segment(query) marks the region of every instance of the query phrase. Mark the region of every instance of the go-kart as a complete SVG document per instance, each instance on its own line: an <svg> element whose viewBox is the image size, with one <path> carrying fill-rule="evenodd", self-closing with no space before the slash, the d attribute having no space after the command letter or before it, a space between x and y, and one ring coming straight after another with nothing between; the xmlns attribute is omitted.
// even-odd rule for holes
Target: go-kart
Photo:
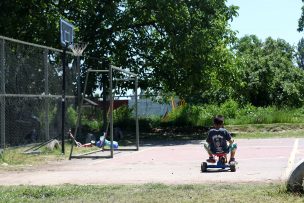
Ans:
<svg viewBox="0 0 304 203"><path fill-rule="evenodd" d="M236 170L236 162L234 161L227 163L227 154L225 153L217 153L213 155L218 158L215 159L217 159L216 163L212 163L202 162L201 165L201 171L203 172L207 172L208 168L223 169L230 169L231 172L235 172Z"/></svg>

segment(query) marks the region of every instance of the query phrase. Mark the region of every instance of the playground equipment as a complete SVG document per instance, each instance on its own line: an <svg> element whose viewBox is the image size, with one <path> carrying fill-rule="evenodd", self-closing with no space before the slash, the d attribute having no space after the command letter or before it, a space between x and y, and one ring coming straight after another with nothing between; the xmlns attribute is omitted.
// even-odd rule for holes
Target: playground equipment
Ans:
<svg viewBox="0 0 304 203"><path fill-rule="evenodd" d="M100 149L86 153L80 154L73 153L73 145L72 145L69 159L76 158L113 158L114 154L114 150L117 151L139 151L139 126L138 122L137 101L137 90L138 82L137 75L133 73L123 69L110 65L108 70L97 70L89 69L86 71L86 75L85 84L83 92L80 96L81 96L81 100L80 104L78 108L78 115L74 134L74 138L76 139L77 133L79 126L82 114L82 108L83 104L86 94L88 79L90 74L108 74L109 82L108 93L109 91L109 122L107 126L106 134L109 135L108 140L104 139L104 143L109 147L110 155L108 155L97 153L105 150L103 147ZM118 148L116 143L113 139L113 134L114 130L113 125L113 88L113 71L117 71L123 73L129 76L128 80L134 80L135 106L134 105L135 113L135 124L136 144L135 148ZM107 90L102 90L105 91Z"/></svg>

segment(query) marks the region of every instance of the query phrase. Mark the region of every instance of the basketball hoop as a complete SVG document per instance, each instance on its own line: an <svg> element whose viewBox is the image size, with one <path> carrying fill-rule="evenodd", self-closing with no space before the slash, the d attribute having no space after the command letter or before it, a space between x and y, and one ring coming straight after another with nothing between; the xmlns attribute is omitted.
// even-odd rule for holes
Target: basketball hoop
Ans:
<svg viewBox="0 0 304 203"><path fill-rule="evenodd" d="M76 56L82 56L83 51L85 50L88 44L89 43L73 43L75 44L71 44L69 47L72 51L75 57Z"/></svg>

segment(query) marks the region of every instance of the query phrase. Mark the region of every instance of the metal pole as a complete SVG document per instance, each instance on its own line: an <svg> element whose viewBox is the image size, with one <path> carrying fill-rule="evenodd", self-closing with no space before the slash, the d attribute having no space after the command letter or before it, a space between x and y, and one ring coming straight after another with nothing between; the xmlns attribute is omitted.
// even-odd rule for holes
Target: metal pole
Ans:
<svg viewBox="0 0 304 203"><path fill-rule="evenodd" d="M0 71L1 85L0 83L1 90L1 94L2 94L0 98L1 106L0 114L1 120L1 127L0 125L1 133L0 131L1 137L1 143L0 147L5 148L5 41L3 38L1 45L0 62Z"/></svg>
<svg viewBox="0 0 304 203"><path fill-rule="evenodd" d="M133 76L135 81L135 88L134 92L135 96L135 114L136 130L136 149L138 152L139 148L139 129L138 112L138 97L137 93L138 85L138 78L137 74L125 70L112 65L110 65L111 69L110 73L112 76L112 70L116 70L127 74ZM127 80L131 80L133 79L129 79ZM111 92L112 94L112 90L111 88Z"/></svg>
<svg viewBox="0 0 304 203"><path fill-rule="evenodd" d="M82 107L85 95L85 93L87 86L88 79L90 71L90 68L87 72L85 81L84 90L83 94L81 96L80 103L78 109L78 115L76 123L76 126L74 134L75 138L75 140L78 132L78 130L77 129L80 123L81 117L81 107ZM72 143L69 157L69 160L71 160L73 151L73 146L74 146Z"/></svg>
<svg viewBox="0 0 304 203"><path fill-rule="evenodd" d="M48 51L49 50L45 49L43 55L44 53L44 59L43 64L44 62L45 81L45 95L49 95L49 88L48 83L49 85L48 76ZM49 98L45 98L45 109L44 109L46 113L45 116L45 139L48 140L50 139L49 132Z"/></svg>
<svg viewBox="0 0 304 203"><path fill-rule="evenodd" d="M107 131L108 129L107 124L108 126L108 120L107 115L108 117L107 113L108 113L107 107L108 109L107 104L107 85L110 79L109 78L107 82L107 75L103 73L102 74L102 88L103 86L102 97L103 98L102 101L103 101L102 106L103 109L102 114L103 121L102 128L103 132L108 133Z"/></svg>
<svg viewBox="0 0 304 203"><path fill-rule="evenodd" d="M111 64L112 69L125 73L135 77L136 76L138 75L136 74L131 72L117 67L112 65Z"/></svg>
<svg viewBox="0 0 304 203"><path fill-rule="evenodd" d="M77 77L77 104L78 108L80 104L80 97L81 99L80 94L81 94L80 83L80 56L77 56L77 60L76 67L78 76Z"/></svg>
<svg viewBox="0 0 304 203"><path fill-rule="evenodd" d="M88 72L92 72L97 73L95 72L100 73L107 73L110 71L108 70L94 70L90 69L86 71Z"/></svg>
<svg viewBox="0 0 304 203"><path fill-rule="evenodd" d="M81 74L80 69L80 56L77 56L76 67L77 71L76 69L78 75L77 78L77 106L78 110L80 108L81 96L81 86L80 81L81 83L80 72ZM79 133L81 136L82 132L81 120L81 118L79 121ZM78 135L73 135L76 136Z"/></svg>
<svg viewBox="0 0 304 203"><path fill-rule="evenodd" d="M64 127L65 119L65 82L66 84L65 79L65 72L66 66L65 68L66 64L65 62L66 58L66 52L68 44L67 43L65 47L64 47L62 60L63 66L63 71L62 78L63 76L62 87L62 124L61 128L62 126L61 132L62 148L62 154L66 153L65 152L64 145L64 138L65 132L64 134L65 130L64 128L65 126Z"/></svg>
<svg viewBox="0 0 304 203"><path fill-rule="evenodd" d="M114 149L113 144L113 102L112 89L113 87L112 80L113 82L112 77L112 67L110 64L109 69L109 90L110 106L110 130L111 146L111 158L113 158L113 147Z"/></svg>
<svg viewBox="0 0 304 203"><path fill-rule="evenodd" d="M137 93L138 85L138 79L136 75L135 80L135 111L136 127L136 149L139 150L139 129L138 114L138 100L137 96L138 97Z"/></svg>

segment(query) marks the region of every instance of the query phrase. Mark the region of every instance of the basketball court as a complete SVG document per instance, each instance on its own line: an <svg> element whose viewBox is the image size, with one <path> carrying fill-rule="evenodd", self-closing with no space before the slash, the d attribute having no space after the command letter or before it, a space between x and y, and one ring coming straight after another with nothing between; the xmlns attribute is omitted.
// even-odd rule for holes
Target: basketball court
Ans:
<svg viewBox="0 0 304 203"><path fill-rule="evenodd" d="M141 146L139 151L115 152L114 159L78 159L66 160L46 165L38 168L34 168L16 172L2 172L0 179L1 185L47 185L70 184L133 184L154 183L175 184L218 183L229 183L234 182L238 183L247 182L284 182L293 168L304 156L304 138L284 138L282 139L240 139L235 141L238 143L237 159L238 163L236 172L217 170L204 173L200 172L200 164L208 157L199 141L174 142L158 143L146 143Z"/></svg>

